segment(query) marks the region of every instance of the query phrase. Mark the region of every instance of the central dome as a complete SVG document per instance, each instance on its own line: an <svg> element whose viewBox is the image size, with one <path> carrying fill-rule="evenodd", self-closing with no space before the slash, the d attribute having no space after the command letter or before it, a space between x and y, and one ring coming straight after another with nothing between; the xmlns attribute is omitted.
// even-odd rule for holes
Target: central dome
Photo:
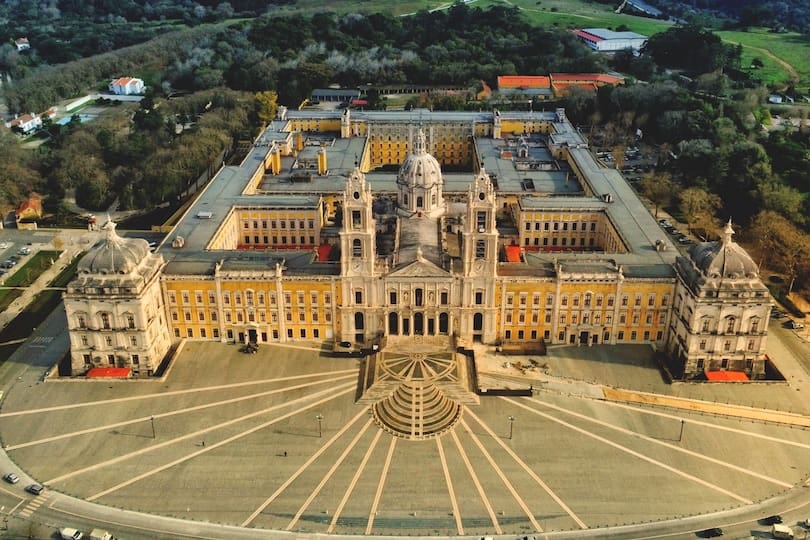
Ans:
<svg viewBox="0 0 810 540"><path fill-rule="evenodd" d="M440 164L434 157L427 152L424 132L420 129L418 135L415 151L409 154L401 166L397 178L397 184L402 186L413 187L424 187L428 188L442 184L442 176Z"/></svg>

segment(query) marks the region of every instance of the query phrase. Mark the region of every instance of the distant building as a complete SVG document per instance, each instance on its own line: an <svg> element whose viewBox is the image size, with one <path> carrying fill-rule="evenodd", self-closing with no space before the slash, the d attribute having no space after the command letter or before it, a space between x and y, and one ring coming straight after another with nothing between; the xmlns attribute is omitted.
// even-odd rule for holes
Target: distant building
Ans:
<svg viewBox="0 0 810 540"><path fill-rule="evenodd" d="M633 32L615 32L611 30L599 28L590 28L588 29L579 29L574 32L579 38L582 41L591 48L599 52L614 52L629 49L635 51L639 50L647 43L647 37Z"/></svg>
<svg viewBox="0 0 810 540"><path fill-rule="evenodd" d="M310 101L313 103L327 102L332 103L349 103L360 98L362 92L358 89L346 88L337 89L333 88L328 88L324 89L316 89L312 91Z"/></svg>
<svg viewBox="0 0 810 540"><path fill-rule="evenodd" d="M17 52L30 49L30 45L29 41L26 37L22 37L15 40L15 44Z"/></svg>
<svg viewBox="0 0 810 540"><path fill-rule="evenodd" d="M523 96L535 99L549 99L552 95L550 77L546 76L504 75L506 76L499 76L497 81L499 93L503 96Z"/></svg>
<svg viewBox="0 0 810 540"><path fill-rule="evenodd" d="M30 197L22 203L20 204L15 213L15 218L18 223L30 223L42 218L42 211L41 196L36 193L32 193Z"/></svg>
<svg viewBox="0 0 810 540"><path fill-rule="evenodd" d="M15 128L24 134L28 134L42 127L42 121L41 116L34 113L30 113L15 117L14 119L6 123L6 127L13 129Z"/></svg>
<svg viewBox="0 0 810 540"><path fill-rule="evenodd" d="M131 95L144 93L145 86L141 79L128 77L123 77L111 81L108 87L109 91L117 95Z"/></svg>
<svg viewBox="0 0 810 540"><path fill-rule="evenodd" d="M552 90L555 96L564 96L571 87L578 87L584 90L595 92L598 87L609 85L618 85L624 83L624 78L612 75L596 73L552 73L550 76Z"/></svg>

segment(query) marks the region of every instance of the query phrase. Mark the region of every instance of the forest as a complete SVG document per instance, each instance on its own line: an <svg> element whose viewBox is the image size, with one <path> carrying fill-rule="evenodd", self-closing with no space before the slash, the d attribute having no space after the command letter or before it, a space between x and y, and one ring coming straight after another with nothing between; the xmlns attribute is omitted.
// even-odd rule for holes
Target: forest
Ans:
<svg viewBox="0 0 810 540"><path fill-rule="evenodd" d="M609 60L591 51L566 30L531 26L516 8L499 4L485 9L456 4L445 10L399 18L385 13L300 15L260 12L256 2L99 2L44 2L30 20L56 16L42 6L58 6L60 18L97 21L101 28L136 19L131 35L99 55L77 48L70 61L46 60L34 45L33 54L0 52L0 67L12 76L15 84L3 86L3 99L11 111L41 111L55 103L105 86L111 76L140 75L151 90L136 112L123 107L100 122L45 126L51 138L35 152L22 150L13 135L4 132L0 158L0 198L11 207L32 189L46 194L49 210L58 214L64 190L75 189L79 203L89 209L102 209L116 199L121 208L146 208L172 201L224 152L232 150L239 140L250 140L278 103L295 107L315 88L331 85L448 84L479 88L482 80L494 88L497 75L616 70L630 75L627 85L600 88L596 94L573 91L561 101L572 119L618 157L640 129L646 145L657 150L658 164L642 181L638 189L657 206L667 207L697 229L711 230L729 216L762 239L782 238L784 250L808 254L784 271L793 276L810 274L810 138L801 129L767 130L772 114L781 113L807 118L807 108L775 110L764 105L768 90L739 73L740 48L723 43L713 32L696 25L676 26L652 37L641 55L619 54ZM469 95L412 104L440 108L492 108L494 104L472 101ZM24 2L9 2L0 9L23 9Z"/></svg>

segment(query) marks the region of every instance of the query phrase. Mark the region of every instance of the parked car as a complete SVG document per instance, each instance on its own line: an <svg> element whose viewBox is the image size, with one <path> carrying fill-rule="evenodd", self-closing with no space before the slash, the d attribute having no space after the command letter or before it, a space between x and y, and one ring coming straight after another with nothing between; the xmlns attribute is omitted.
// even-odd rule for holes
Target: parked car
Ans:
<svg viewBox="0 0 810 540"><path fill-rule="evenodd" d="M23 246L18 250L18 254L21 255L29 255L31 252L30 248Z"/></svg>
<svg viewBox="0 0 810 540"><path fill-rule="evenodd" d="M4 249L8 248L8 243L6 242L0 242L0 249Z"/></svg>
<svg viewBox="0 0 810 540"><path fill-rule="evenodd" d="M696 535L702 538L713 538L723 536L723 531L720 527L715 527L701 531Z"/></svg>
<svg viewBox="0 0 810 540"><path fill-rule="evenodd" d="M83 533L74 528L66 527L58 530L60 536L62 540L81 540L83 537Z"/></svg>
<svg viewBox="0 0 810 540"><path fill-rule="evenodd" d="M760 520L762 524L767 525L781 524L783 522L783 518L779 515L772 515L767 517Z"/></svg>
<svg viewBox="0 0 810 540"><path fill-rule="evenodd" d="M3 476L3 480L11 484L15 484L19 482L19 478L15 473L11 472L8 473L7 473Z"/></svg>
<svg viewBox="0 0 810 540"><path fill-rule="evenodd" d="M805 324L794 320L789 320L786 324L787 327L794 330L797 330L805 328Z"/></svg>
<svg viewBox="0 0 810 540"><path fill-rule="evenodd" d="M31 484L25 487L25 491L34 495L38 495L42 493L44 490L44 486L34 483L36 484Z"/></svg>

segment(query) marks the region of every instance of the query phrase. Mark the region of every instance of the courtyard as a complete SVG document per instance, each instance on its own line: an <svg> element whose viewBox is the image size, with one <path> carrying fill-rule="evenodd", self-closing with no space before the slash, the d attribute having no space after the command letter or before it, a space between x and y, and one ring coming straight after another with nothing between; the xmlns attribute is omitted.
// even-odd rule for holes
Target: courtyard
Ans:
<svg viewBox="0 0 810 540"><path fill-rule="evenodd" d="M803 482L810 467L810 431L797 426L694 411L605 400L596 379L609 386L722 403L734 394L742 405L768 394L778 409L799 411L803 404L786 385L736 387L709 385L665 385L653 364L651 350L641 346L608 348L558 348L542 359L546 370L518 374L503 357L479 357L479 374L492 384L533 386L532 397L481 396L478 405L467 401L450 429L418 441L397 437L378 426L369 404L361 404L360 363L357 359L329 357L320 344L262 345L257 354L241 354L237 345L188 342L163 380L113 381L59 380L9 387L0 410L0 431L6 452L24 471L54 490L109 506L186 519L292 532L379 535L480 535L570 531L660 521L741 507L776 496Z"/></svg>

